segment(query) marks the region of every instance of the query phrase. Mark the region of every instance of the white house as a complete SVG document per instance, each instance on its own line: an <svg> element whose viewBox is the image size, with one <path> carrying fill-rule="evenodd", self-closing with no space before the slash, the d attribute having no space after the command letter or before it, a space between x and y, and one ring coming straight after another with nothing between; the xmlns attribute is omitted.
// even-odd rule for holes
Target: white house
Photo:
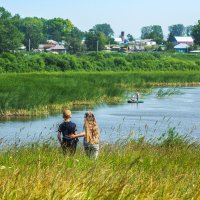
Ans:
<svg viewBox="0 0 200 200"><path fill-rule="evenodd" d="M150 46L154 46L158 44L157 43L151 39L142 39L144 40L140 39L136 39L138 40L135 40L135 44L138 45Z"/></svg>
<svg viewBox="0 0 200 200"><path fill-rule="evenodd" d="M144 42L145 45L148 46L155 46L157 43L151 39L145 39Z"/></svg>
<svg viewBox="0 0 200 200"><path fill-rule="evenodd" d="M115 42L119 44L122 44L123 42L122 38L115 38Z"/></svg>

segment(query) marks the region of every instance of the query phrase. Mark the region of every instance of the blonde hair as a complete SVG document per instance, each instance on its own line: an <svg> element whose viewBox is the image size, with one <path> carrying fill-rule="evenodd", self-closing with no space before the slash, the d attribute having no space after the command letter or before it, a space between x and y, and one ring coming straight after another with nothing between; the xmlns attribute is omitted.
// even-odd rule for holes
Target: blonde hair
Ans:
<svg viewBox="0 0 200 200"><path fill-rule="evenodd" d="M66 109L64 109L63 112L63 117L64 119L68 119L71 118L71 111Z"/></svg>
<svg viewBox="0 0 200 200"><path fill-rule="evenodd" d="M90 111L85 113L84 125L85 129L85 135L86 133L85 138L86 142L92 144L98 144L99 142L99 131L96 120L93 113Z"/></svg>

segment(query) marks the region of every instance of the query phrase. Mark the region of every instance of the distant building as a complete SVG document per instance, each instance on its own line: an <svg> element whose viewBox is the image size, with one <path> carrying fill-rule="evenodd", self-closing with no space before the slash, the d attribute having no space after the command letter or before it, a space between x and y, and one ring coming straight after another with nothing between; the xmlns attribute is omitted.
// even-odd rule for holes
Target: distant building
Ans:
<svg viewBox="0 0 200 200"><path fill-rule="evenodd" d="M124 53L128 52L128 47L121 47L119 50L119 52L123 52Z"/></svg>
<svg viewBox="0 0 200 200"><path fill-rule="evenodd" d="M189 53L200 53L200 50L192 50L194 51L190 51Z"/></svg>
<svg viewBox="0 0 200 200"><path fill-rule="evenodd" d="M22 45L17 49L20 51L26 51L26 47L23 45Z"/></svg>
<svg viewBox="0 0 200 200"><path fill-rule="evenodd" d="M157 45L157 43L151 39L144 39L144 44L147 46L153 46Z"/></svg>
<svg viewBox="0 0 200 200"><path fill-rule="evenodd" d="M58 44L58 42L53 40L47 40L47 43L50 44L56 44L54 45Z"/></svg>
<svg viewBox="0 0 200 200"><path fill-rule="evenodd" d="M145 50L144 46L135 46L134 49L135 47L135 51L145 51Z"/></svg>
<svg viewBox="0 0 200 200"><path fill-rule="evenodd" d="M66 47L65 49L64 45L56 45L48 49L45 49L49 52L58 53L66 53Z"/></svg>
<svg viewBox="0 0 200 200"><path fill-rule="evenodd" d="M121 33L121 38L123 42L125 39L125 32L123 30Z"/></svg>
<svg viewBox="0 0 200 200"><path fill-rule="evenodd" d="M133 45L129 45L128 49L130 53L131 52L134 52L145 51L145 50L144 46Z"/></svg>
<svg viewBox="0 0 200 200"><path fill-rule="evenodd" d="M194 41L192 37L183 37L175 36L172 42L175 44L173 45L182 44L193 45L194 43Z"/></svg>
<svg viewBox="0 0 200 200"><path fill-rule="evenodd" d="M184 53L188 52L188 48L191 47L187 44L179 44L177 45L173 48L177 51L175 52L180 52Z"/></svg>
<svg viewBox="0 0 200 200"><path fill-rule="evenodd" d="M120 50L120 46L112 46L111 49L111 51L119 51Z"/></svg>
<svg viewBox="0 0 200 200"><path fill-rule="evenodd" d="M137 45L149 46L153 46L157 45L157 43L151 39L138 39L133 42Z"/></svg>
<svg viewBox="0 0 200 200"><path fill-rule="evenodd" d="M122 44L123 42L122 38L115 38L115 42L119 44Z"/></svg>
<svg viewBox="0 0 200 200"><path fill-rule="evenodd" d="M56 44L40 44L38 48L39 51L44 51L45 50L56 46Z"/></svg>
<svg viewBox="0 0 200 200"><path fill-rule="evenodd" d="M157 50L159 51L163 51L167 50L167 46L162 44L163 45L159 45Z"/></svg>

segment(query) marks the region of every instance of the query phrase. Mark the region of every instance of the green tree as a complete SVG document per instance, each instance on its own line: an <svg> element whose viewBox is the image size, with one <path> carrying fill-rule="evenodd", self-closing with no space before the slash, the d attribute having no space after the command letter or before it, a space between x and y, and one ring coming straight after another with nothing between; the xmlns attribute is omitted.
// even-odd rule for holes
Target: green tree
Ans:
<svg viewBox="0 0 200 200"><path fill-rule="evenodd" d="M172 43L174 40L174 35L170 32L168 36L167 41Z"/></svg>
<svg viewBox="0 0 200 200"><path fill-rule="evenodd" d="M134 37L130 34L128 34L127 37L130 42L133 41L134 41Z"/></svg>
<svg viewBox="0 0 200 200"><path fill-rule="evenodd" d="M168 27L169 32L173 34L175 36L184 36L185 34L185 28L183 24L176 24Z"/></svg>
<svg viewBox="0 0 200 200"><path fill-rule="evenodd" d="M43 25L42 20L36 17L32 18L30 17L26 17L28 18L21 19L21 21L18 25L20 31L23 32L24 36L24 46L25 44L27 51L29 48L29 39L30 41L30 49L37 49L39 44L43 39Z"/></svg>
<svg viewBox="0 0 200 200"><path fill-rule="evenodd" d="M44 34L46 35L47 39L51 39L59 42L62 41L73 28L74 26L70 20L66 19L58 18L53 18L55 19L45 20L44 23Z"/></svg>
<svg viewBox="0 0 200 200"><path fill-rule="evenodd" d="M193 28L193 25L191 25L186 27L185 26L185 31L187 36L191 36Z"/></svg>
<svg viewBox="0 0 200 200"><path fill-rule="evenodd" d="M151 26L147 26L142 28L141 33L141 38L144 39L152 39L158 43L162 43L163 39L163 31L161 26L157 25L153 25Z"/></svg>
<svg viewBox="0 0 200 200"><path fill-rule="evenodd" d="M82 41L83 41L84 35L85 34L76 27L74 27L67 35L65 39L65 44L66 42L65 47L66 45L67 50L69 53L74 54L78 52L83 52L85 50L85 46Z"/></svg>
<svg viewBox="0 0 200 200"><path fill-rule="evenodd" d="M200 20L198 20L198 23L193 27L192 31L192 35L194 39L194 41L196 45L200 45Z"/></svg>
<svg viewBox="0 0 200 200"><path fill-rule="evenodd" d="M0 7L0 53L4 51L15 50L19 48L22 43L23 38L23 34L18 30L14 23L15 21L11 14L2 7Z"/></svg>
<svg viewBox="0 0 200 200"><path fill-rule="evenodd" d="M141 32L141 38L144 39L149 39L151 31L152 31L151 26L144 26L146 27L142 27Z"/></svg>
<svg viewBox="0 0 200 200"><path fill-rule="evenodd" d="M85 43L88 50L91 51L102 50L104 49L107 42L107 39L104 33L95 31L96 30L90 29L89 32L86 33L85 38Z"/></svg>
<svg viewBox="0 0 200 200"><path fill-rule="evenodd" d="M169 33L168 37L166 42L165 42L167 50L171 50L169 51L174 50L174 42L173 44L174 39L174 35L171 33Z"/></svg>
<svg viewBox="0 0 200 200"><path fill-rule="evenodd" d="M112 44L116 44L115 39L112 37L108 37L107 39L107 43Z"/></svg>
<svg viewBox="0 0 200 200"><path fill-rule="evenodd" d="M105 34L106 37L110 37L114 35L114 32L110 25L106 23L102 24L98 24L93 27L93 30L97 32L101 32Z"/></svg>

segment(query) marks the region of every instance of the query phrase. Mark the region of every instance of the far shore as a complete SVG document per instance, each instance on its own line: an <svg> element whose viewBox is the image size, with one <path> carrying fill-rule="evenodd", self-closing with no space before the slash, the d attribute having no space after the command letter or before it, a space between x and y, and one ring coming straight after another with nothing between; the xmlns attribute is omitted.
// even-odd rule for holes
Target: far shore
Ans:
<svg viewBox="0 0 200 200"><path fill-rule="evenodd" d="M123 96L114 97L110 97L102 96L104 97L94 100L84 100L86 101L79 100L75 100L71 102L66 102L59 104L52 104L38 107L30 109L19 109L1 110L0 113L0 119L13 118L27 118L31 117L48 115L52 114L59 113L65 108L72 109L82 109L86 107L91 108L95 107L96 105L105 104L118 104L123 102L124 100ZM200 82L187 82L167 83L159 83L153 82L148 85L148 86L155 87L196 87L200 86ZM128 91L131 88L127 88Z"/></svg>

